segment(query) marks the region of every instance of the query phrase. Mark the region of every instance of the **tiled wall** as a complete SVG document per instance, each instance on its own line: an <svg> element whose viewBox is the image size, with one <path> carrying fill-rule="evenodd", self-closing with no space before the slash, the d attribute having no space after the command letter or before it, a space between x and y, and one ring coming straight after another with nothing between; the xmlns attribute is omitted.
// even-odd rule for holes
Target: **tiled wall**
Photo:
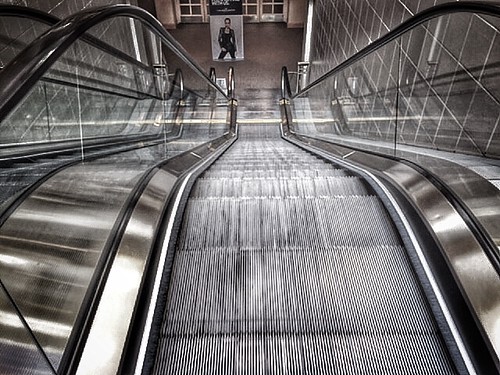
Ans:
<svg viewBox="0 0 500 375"><path fill-rule="evenodd" d="M388 134L396 121L381 121L381 102L386 104L384 116L396 116L396 95L398 99L398 142L454 151L500 157L500 81L498 77L500 57L500 20L478 15L454 14L425 24L400 40L399 44L393 43L364 61L347 74L357 77L361 92L356 115L364 115L371 126L357 127L351 124L352 130L362 136L373 138L374 134ZM314 5L310 79L314 80L419 11L443 2L439 0L315 0ZM400 90L396 90L395 85L398 80L401 84Z"/></svg>

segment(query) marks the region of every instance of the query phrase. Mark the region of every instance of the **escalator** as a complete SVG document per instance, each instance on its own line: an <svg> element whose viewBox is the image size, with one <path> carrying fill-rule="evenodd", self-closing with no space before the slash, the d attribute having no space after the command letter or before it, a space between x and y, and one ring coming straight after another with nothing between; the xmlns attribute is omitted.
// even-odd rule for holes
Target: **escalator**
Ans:
<svg viewBox="0 0 500 375"><path fill-rule="evenodd" d="M153 370L154 374L229 374L332 373L345 374L368 373L447 374L462 373L454 362L445 341L406 249L381 200L363 178L308 153L280 139L278 126L266 124L240 126L240 139L196 181L188 201L177 241Z"/></svg>
<svg viewBox="0 0 500 375"><path fill-rule="evenodd" d="M2 129L0 140L0 194L2 201L0 218L0 373L47 374L84 372L95 373L111 373L118 366L147 265L151 258L160 219L166 209L168 199L182 175L199 162L218 153L234 139L234 104L229 96L215 85L215 73L210 77L197 66L152 16L137 7L113 6L83 11L60 22L39 12L24 11L22 7L0 7L0 18L6 8L31 30L30 17L39 17L55 25L46 33L27 41L6 30L8 44L23 46L17 56L12 56L0 72L0 125ZM128 36L118 48L111 46L117 35ZM99 370L88 370L87 357ZM102 351L93 343L94 338L107 349ZM114 298L119 299L120 309L115 309ZM96 351L106 356L99 361ZM168 68L163 59L169 55Z"/></svg>
<svg viewBox="0 0 500 375"><path fill-rule="evenodd" d="M11 162L37 181L14 199L0 223L0 372L31 374L201 374L205 373L258 374L324 373L347 374L492 374L500 372L495 331L500 288L496 256L487 231L481 231L481 213L461 202L460 190L454 191L427 165L377 152L383 142L371 147L361 135L381 132L335 133L372 120L349 119L350 112L344 108L344 123L330 116L330 79L350 65L339 66L295 96L282 94L262 107L242 94L239 107L234 95L234 71L229 69L229 92L222 91L167 34L154 18L135 7L117 6L86 10L64 20L20 52L20 58L0 71L0 125L7 129L24 117L22 137L0 144L0 154L18 147L22 151L40 145L57 154L58 141L79 144L84 158L47 174L39 168ZM137 137L138 147L92 158L92 139ZM261 112L272 113L279 101L283 121L252 118ZM117 35L134 39L117 52L107 48ZM39 102L41 89L48 85L54 101ZM357 63L378 49L372 45L355 57ZM376 110L369 115L387 117L394 113ZM10 170L0 172L15 181L18 176ZM375 108L361 105L355 115ZM12 77L17 77L20 86L13 91ZM48 124L50 136L38 130ZM50 112L57 106L65 108L59 113ZM377 105L389 102L377 96ZM237 125L236 106L242 121ZM356 134L363 142L353 143Z"/></svg>

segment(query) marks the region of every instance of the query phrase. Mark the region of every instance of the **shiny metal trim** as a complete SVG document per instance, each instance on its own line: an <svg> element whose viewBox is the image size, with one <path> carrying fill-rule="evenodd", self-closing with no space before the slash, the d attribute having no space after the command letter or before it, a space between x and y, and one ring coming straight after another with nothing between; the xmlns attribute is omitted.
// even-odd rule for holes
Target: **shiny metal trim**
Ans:
<svg viewBox="0 0 500 375"><path fill-rule="evenodd" d="M114 374L118 371L123 350L139 294L142 279L151 250L155 240L155 235L168 197L176 181L177 177L166 171L160 169L152 178L145 189L136 206L129 221L119 246L104 289L98 309L95 316L76 374Z"/></svg>
<svg viewBox="0 0 500 375"><path fill-rule="evenodd" d="M350 154L351 149L330 143L327 150L321 146L322 141L297 136L298 143L305 143L310 147L321 150L329 155L382 174L408 196L427 222L434 233L445 255L454 275L473 311L485 338L490 344L495 361L499 364L500 352L500 331L498 327L500 323L500 278L495 268L479 243L461 216L446 198L435 186L419 173L407 165L380 156L372 155L359 151Z"/></svg>
<svg viewBox="0 0 500 375"><path fill-rule="evenodd" d="M446 199L440 191L426 179L407 166L399 164L383 171L383 173L405 190L422 213L433 230L440 243L459 282L477 317L482 328L493 348L497 361L500 357L500 334L498 328L500 313L500 278L495 268L479 243L461 216Z"/></svg>
<svg viewBox="0 0 500 375"><path fill-rule="evenodd" d="M168 222L165 231L163 242L161 245L160 256L154 279L154 283L150 301L147 311L146 321L137 358L134 374L138 375L142 374L147 349L149 342L151 332L151 328L159 294L160 285L167 257L169 243L170 243L173 229L177 214L179 210L182 197L189 182L197 172L204 169L216 158L221 154L216 153L203 161L194 169L189 172L186 176L182 177L182 183L176 194L174 204L168 214Z"/></svg>
<svg viewBox="0 0 500 375"><path fill-rule="evenodd" d="M20 372L27 373L47 374L54 375L56 371L46 354L41 348L35 337L29 329L26 322L23 317L19 312L14 303L0 281L0 332L2 332L0 339L0 373L5 374L12 374ZM21 356L11 354L15 352L24 354Z"/></svg>
<svg viewBox="0 0 500 375"><path fill-rule="evenodd" d="M95 162L76 165L49 178L21 203L0 228L0 269L3 284L17 305L32 332L51 361L54 368L59 369L63 355L66 350L82 307L85 303L88 290L94 283L95 272L106 251L112 229L142 170L114 164L105 165Z"/></svg>
<svg viewBox="0 0 500 375"><path fill-rule="evenodd" d="M79 374L116 373L120 371L129 342L132 328L137 310L146 308L137 304L143 293L144 281L148 272L156 272L147 269L157 237L162 234L158 232L164 218L165 208L173 198L171 194L181 175L194 166L200 164L195 170L204 166L235 140L234 134L227 133L221 137L206 143L166 161L149 182L137 203L128 222L121 240L109 274L80 359L74 371ZM150 330L147 323L143 330ZM162 268L157 271L161 274ZM167 215L172 214L168 210Z"/></svg>

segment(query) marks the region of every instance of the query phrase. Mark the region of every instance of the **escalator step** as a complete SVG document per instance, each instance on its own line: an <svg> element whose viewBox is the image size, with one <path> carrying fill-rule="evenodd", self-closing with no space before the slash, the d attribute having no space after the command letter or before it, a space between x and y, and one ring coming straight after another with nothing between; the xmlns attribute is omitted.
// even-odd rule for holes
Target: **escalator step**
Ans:
<svg viewBox="0 0 500 375"><path fill-rule="evenodd" d="M359 178L347 176L348 177L302 178L273 178L269 177L265 178L260 177L224 178L200 178L195 185L191 194L192 198L237 197L245 198L260 197L282 197L286 198L291 197L314 197L350 195L368 195L368 190Z"/></svg>
<svg viewBox="0 0 500 375"><path fill-rule="evenodd" d="M455 370L443 339L398 233L383 205L364 181L278 139L280 133L268 126L248 126L241 129L240 139L196 182L186 207L177 243L154 370L155 374L304 374L380 374L454 374Z"/></svg>
<svg viewBox="0 0 500 375"><path fill-rule="evenodd" d="M338 245L395 245L400 241L392 226L388 216L376 197L364 196L339 197L283 198L254 198L250 199L240 198L219 198L215 199L197 198L190 199L185 214L185 230L181 232L180 242L181 246L197 249L205 247L241 247L274 249L279 248L295 248L319 246L323 244Z"/></svg>

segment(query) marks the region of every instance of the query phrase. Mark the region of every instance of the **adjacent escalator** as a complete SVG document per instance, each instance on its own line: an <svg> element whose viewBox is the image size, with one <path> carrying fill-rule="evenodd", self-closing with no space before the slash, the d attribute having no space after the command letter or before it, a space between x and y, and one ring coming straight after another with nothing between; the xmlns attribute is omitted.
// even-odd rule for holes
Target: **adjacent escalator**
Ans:
<svg viewBox="0 0 500 375"><path fill-rule="evenodd" d="M124 5L87 9L63 20L37 39L18 44L24 48L0 70L0 204L0 247L0 373L32 374L81 373L116 373L126 341L129 326L152 253L152 248L171 192L184 172L231 143L234 137L234 101L194 62L153 16L136 7ZM120 308L116 309L113 298L119 298Z"/></svg>

